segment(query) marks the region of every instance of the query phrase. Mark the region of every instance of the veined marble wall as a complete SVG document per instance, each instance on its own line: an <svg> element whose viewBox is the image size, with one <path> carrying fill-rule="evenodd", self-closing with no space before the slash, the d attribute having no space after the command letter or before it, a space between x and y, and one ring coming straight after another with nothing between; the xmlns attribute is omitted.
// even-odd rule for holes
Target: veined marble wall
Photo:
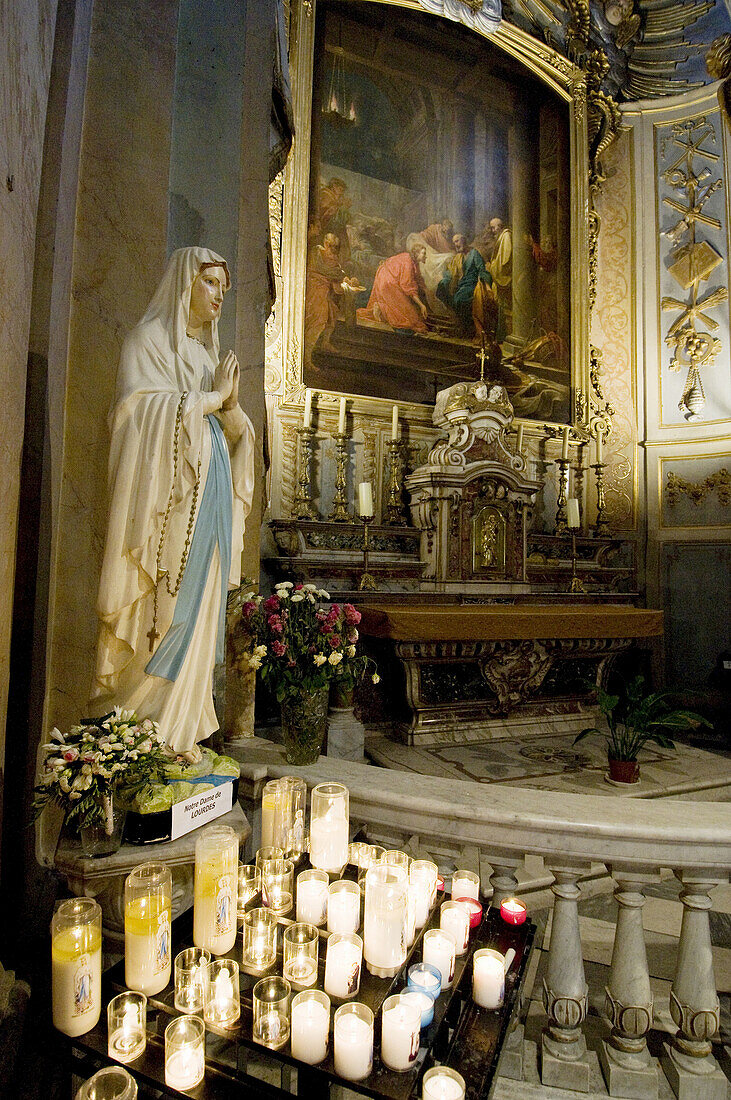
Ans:
<svg viewBox="0 0 731 1100"><path fill-rule="evenodd" d="M114 391L115 373L122 340L144 311L165 265L171 118L177 9L176 0L162 0L151 6L135 0L96 0L93 18L81 158L74 252L63 459L56 560L52 565L49 658L44 724L66 725L78 719L87 705L97 630L95 606L107 516L106 476L109 440L106 419Z"/></svg>
<svg viewBox="0 0 731 1100"><path fill-rule="evenodd" d="M0 221L0 387L0 462L3 473L0 482L0 766L4 759L10 637L16 557L17 519L24 426L26 377L38 200L57 0L27 0L23 3L4 3L0 9ZM22 538L18 550L24 552Z"/></svg>

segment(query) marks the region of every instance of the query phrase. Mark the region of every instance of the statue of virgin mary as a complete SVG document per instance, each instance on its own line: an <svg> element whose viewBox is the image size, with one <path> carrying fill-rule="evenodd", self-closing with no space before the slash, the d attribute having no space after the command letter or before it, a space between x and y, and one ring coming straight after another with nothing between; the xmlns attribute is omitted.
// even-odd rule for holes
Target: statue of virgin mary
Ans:
<svg viewBox="0 0 731 1100"><path fill-rule="evenodd" d="M239 366L232 351L219 359L218 322L223 297L231 282L226 262L210 250L194 247L176 250L145 314L123 343L117 377L115 400L110 414L109 517L97 606L100 628L92 697L95 708L119 705L158 722L169 752L199 759L197 744L218 728L212 694L214 663L223 660L227 587L239 584L245 518L250 510L254 483L254 431L238 400Z"/></svg>

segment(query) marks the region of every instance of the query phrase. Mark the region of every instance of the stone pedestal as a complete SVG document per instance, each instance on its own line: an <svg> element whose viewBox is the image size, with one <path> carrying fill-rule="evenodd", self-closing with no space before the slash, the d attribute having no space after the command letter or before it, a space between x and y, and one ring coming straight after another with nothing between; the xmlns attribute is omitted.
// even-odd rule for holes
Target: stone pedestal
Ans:
<svg viewBox="0 0 731 1100"><path fill-rule="evenodd" d="M604 1040L599 1049L599 1060L610 1096L625 1098L632 1100L658 1100L658 1077L656 1061L650 1055L646 1048L640 1052L628 1054L617 1049L609 1042Z"/></svg>
<svg viewBox="0 0 731 1100"><path fill-rule="evenodd" d="M573 1090L582 1093L588 1093L590 1086L590 1065L588 1059L586 1042L582 1033L571 1045L571 1058L547 1032L542 1035L540 1077L543 1086Z"/></svg>
<svg viewBox="0 0 731 1100"><path fill-rule="evenodd" d="M364 758L365 727L357 718L352 707L331 707L328 713L327 746L327 756L358 762L363 762Z"/></svg>
<svg viewBox="0 0 731 1100"><path fill-rule="evenodd" d="M517 1081L524 1081L524 1051L525 1029L524 1024L519 1024L509 1032L500 1058L499 1069L500 1076Z"/></svg>
<svg viewBox="0 0 731 1100"><path fill-rule="evenodd" d="M664 1043L661 1061L663 1070L678 1100L728 1100L728 1080L713 1057L709 1055L700 1061L691 1062L692 1056L685 1056L670 1044Z"/></svg>
<svg viewBox="0 0 731 1100"><path fill-rule="evenodd" d="M76 895L96 898L102 910L102 923L106 950L118 951L124 940L124 884L127 876L137 865L151 861L161 861L170 868L173 880L172 905L173 919L185 912L193 904L193 889L195 846L198 830L194 830L177 840L146 845L123 844L118 853L98 858L89 858L84 855L78 842L62 839L56 852L55 869L65 877L70 891ZM240 806L236 804L229 813L217 819L216 824L231 826L238 837L240 845L244 844L251 831L249 823Z"/></svg>

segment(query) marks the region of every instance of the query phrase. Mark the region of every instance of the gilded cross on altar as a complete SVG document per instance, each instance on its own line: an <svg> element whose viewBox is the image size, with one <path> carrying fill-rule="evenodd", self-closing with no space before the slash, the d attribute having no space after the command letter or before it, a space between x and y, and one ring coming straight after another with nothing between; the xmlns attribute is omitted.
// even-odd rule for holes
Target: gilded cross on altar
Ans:
<svg viewBox="0 0 731 1100"><path fill-rule="evenodd" d="M480 351L475 354L480 363L480 382L484 384L485 378L484 379L485 356L485 340L483 335Z"/></svg>

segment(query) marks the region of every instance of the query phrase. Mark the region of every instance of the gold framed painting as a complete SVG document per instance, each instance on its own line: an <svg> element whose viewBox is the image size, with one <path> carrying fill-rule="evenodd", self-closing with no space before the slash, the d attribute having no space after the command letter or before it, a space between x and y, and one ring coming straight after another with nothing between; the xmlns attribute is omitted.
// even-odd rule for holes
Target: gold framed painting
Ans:
<svg viewBox="0 0 731 1100"><path fill-rule="evenodd" d="M560 424L573 423L588 387L588 264L586 111L584 74L549 48L505 24L491 37L418 6L359 0L310 0L295 10L292 52L297 138L285 179L282 268L285 279L283 320L284 404L299 404L304 386L327 393L347 393L366 409L381 401L408 403L427 412L440 388L479 377L482 349L488 376L506 385L518 418Z"/></svg>

